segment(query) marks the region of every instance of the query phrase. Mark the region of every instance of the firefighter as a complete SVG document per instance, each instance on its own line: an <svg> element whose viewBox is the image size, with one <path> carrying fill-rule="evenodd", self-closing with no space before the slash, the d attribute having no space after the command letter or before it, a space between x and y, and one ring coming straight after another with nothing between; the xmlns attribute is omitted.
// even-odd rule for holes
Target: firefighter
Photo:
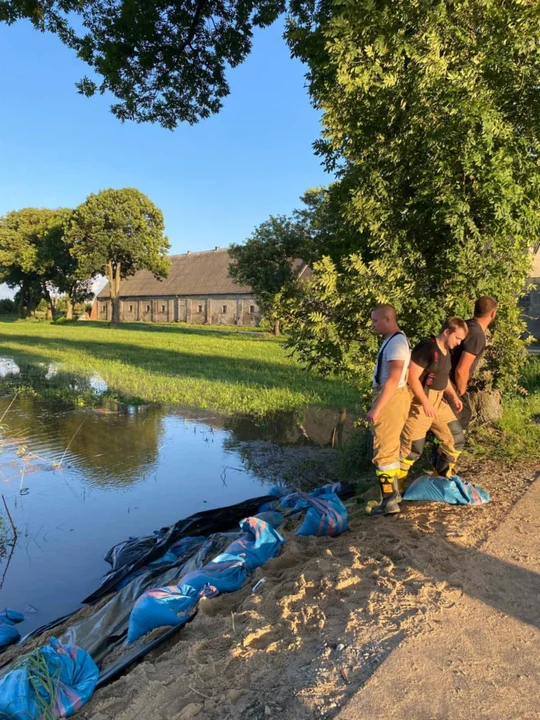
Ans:
<svg viewBox="0 0 540 720"><path fill-rule="evenodd" d="M383 304L376 307L371 314L372 329L384 338L379 350L373 375L373 403L365 418L370 424L373 437L373 461L380 487L381 501L377 505L369 504L367 510L372 515L390 514L399 512L399 504L401 497L397 489L398 477L400 469L400 437L403 426L407 418L410 404L410 396L407 386L407 374L411 355L409 343L404 333L398 326L395 309L391 305Z"/></svg>
<svg viewBox="0 0 540 720"><path fill-rule="evenodd" d="M464 406L457 416L464 432L466 432L472 417L472 409L470 399L470 394L466 391L470 379L473 375L486 347L486 338L485 331L494 319L497 312L497 302L492 296L482 296L475 302L474 311L474 317L466 321L468 328L468 334L464 341L452 351L451 356L452 363L451 380Z"/></svg>
<svg viewBox="0 0 540 720"><path fill-rule="evenodd" d="M433 462L435 471L439 476L450 477L454 474L455 464L464 445L464 434L454 412L460 413L463 406L450 381L451 363L451 351L464 341L468 333L467 324L461 318L453 317L446 321L439 334L421 342L413 349L408 377L408 384L413 396L409 414L402 433L401 442L400 486L403 487L405 479L412 465L422 454L426 436L430 430L435 437L436 447Z"/></svg>

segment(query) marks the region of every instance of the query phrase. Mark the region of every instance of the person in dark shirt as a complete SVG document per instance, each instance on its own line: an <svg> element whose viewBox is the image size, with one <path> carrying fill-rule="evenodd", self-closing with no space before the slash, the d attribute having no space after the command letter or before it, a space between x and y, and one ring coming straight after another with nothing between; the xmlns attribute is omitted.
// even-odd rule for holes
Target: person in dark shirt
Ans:
<svg viewBox="0 0 540 720"><path fill-rule="evenodd" d="M462 408L462 403L450 381L451 363L450 352L464 341L468 333L468 328L464 320L453 316L446 322L438 335L421 342L413 350L409 369L408 384L413 396L410 412L401 436L400 461L400 480L403 484L412 465L422 454L426 436L430 430L437 440L434 462L434 468L438 475L450 478L454 473L455 464L464 445L464 435L459 422L447 399L459 413Z"/></svg>
<svg viewBox="0 0 540 720"><path fill-rule="evenodd" d="M467 336L460 346L456 347L451 354L452 365L451 380L463 404L463 408L457 415L463 430L467 430L472 418L472 409L470 395L467 391L469 380L473 376L479 362L483 356L486 345L486 338L485 331L494 319L497 311L497 302L492 296L482 296L476 302L474 308L474 317L466 321L469 330Z"/></svg>

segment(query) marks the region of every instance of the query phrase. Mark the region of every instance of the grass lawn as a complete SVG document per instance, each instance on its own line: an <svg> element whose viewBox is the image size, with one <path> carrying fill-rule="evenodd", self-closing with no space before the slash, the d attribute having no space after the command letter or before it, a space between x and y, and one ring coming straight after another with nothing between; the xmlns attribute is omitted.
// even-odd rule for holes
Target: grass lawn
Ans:
<svg viewBox="0 0 540 720"><path fill-rule="evenodd" d="M322 407L350 407L359 401L360 389L337 378L321 378L305 370L286 354L282 339L264 334L219 328L215 329L165 325L124 324L117 328L111 328L100 322L72 322L60 323L6 320L0 323L0 353L17 361L61 363L66 370L83 373L98 372L114 392L126 399L147 402L160 402L214 410L226 413L244 412L262 414L278 410L290 410L311 405Z"/></svg>

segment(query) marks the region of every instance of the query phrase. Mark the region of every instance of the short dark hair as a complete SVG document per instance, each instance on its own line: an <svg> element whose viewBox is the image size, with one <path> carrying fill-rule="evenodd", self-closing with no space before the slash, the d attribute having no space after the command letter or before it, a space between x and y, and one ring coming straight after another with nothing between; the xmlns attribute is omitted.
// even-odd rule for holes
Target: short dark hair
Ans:
<svg viewBox="0 0 540 720"><path fill-rule="evenodd" d="M441 333L448 329L452 333L456 332L459 329L464 330L466 335L468 334L468 327L466 322L462 319L454 316L447 319L442 328Z"/></svg>
<svg viewBox="0 0 540 720"><path fill-rule="evenodd" d="M497 301L493 297L489 296L482 296L476 300L474 307L474 317L479 318L488 316L493 310L497 308Z"/></svg>

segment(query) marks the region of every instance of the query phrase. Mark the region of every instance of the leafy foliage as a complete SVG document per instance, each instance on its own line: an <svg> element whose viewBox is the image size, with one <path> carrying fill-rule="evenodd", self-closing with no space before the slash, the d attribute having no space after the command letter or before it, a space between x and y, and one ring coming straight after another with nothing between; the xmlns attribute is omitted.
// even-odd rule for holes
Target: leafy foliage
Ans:
<svg viewBox="0 0 540 720"><path fill-rule="evenodd" d="M10 24L21 18L28 18L37 29L52 31L97 73L97 79L85 77L78 84L78 91L87 96L110 91L119 101L112 106L112 112L122 120L151 121L171 129L182 121L194 123L219 111L230 89L225 75L227 68L239 65L251 51L253 28L269 26L285 8L285 0L157 0L150 2L138 0L54 0L44 3L37 0L0 0L0 20Z"/></svg>
<svg viewBox="0 0 540 720"><path fill-rule="evenodd" d="M316 145L328 168L336 170L339 184L345 186L340 212L345 222L356 229L360 254L320 263L303 302L290 310L294 325L291 341L302 359L323 371L360 372L364 350L374 344L366 325L374 302L393 302L413 340L434 330L448 314L470 315L475 297L486 293L498 297L500 308L490 359L493 385L502 387L514 382L525 354L520 335L524 327L516 304L529 268L528 250L540 231L539 117L539 78L538 3L527 0L505 3L489 0L456 2L412 0L375 3L370 0L350 2L294 4L295 17L289 24L288 39L294 54L308 64L311 96L316 107L323 111L323 137Z"/></svg>
<svg viewBox="0 0 540 720"><path fill-rule="evenodd" d="M157 278L167 277L170 264L166 254L170 246L164 232L164 222L162 212L142 193L135 189L128 188L119 190L109 189L89 196L71 215L66 236L71 245L71 254L78 261L81 274L88 278L102 272L108 278L113 308L112 322L119 322L119 295L120 281L139 270L147 269Z"/></svg>
<svg viewBox="0 0 540 720"><path fill-rule="evenodd" d="M0 218L0 280L12 288L20 287L18 298L20 315L24 306L31 310L39 301L43 294L48 292L46 271L41 262L40 255L42 248L43 239L55 222L59 221L56 211L42 208L25 208L18 211L13 211Z"/></svg>
<svg viewBox="0 0 540 720"><path fill-rule="evenodd" d="M229 274L239 285L250 285L266 319L278 322L283 314L282 306L287 297L294 296L297 288L298 272L301 266L297 259L307 257L310 253L310 242L301 224L282 216L270 218L257 227L251 237L242 245L231 245L229 252L232 261L229 267Z"/></svg>
<svg viewBox="0 0 540 720"><path fill-rule="evenodd" d="M10 287L20 287L17 295L20 311L25 307L30 312L37 308L42 297L44 298L52 315L55 309L52 292L65 293L70 307L72 303L86 299L90 292L90 282L87 277L81 276L78 261L70 254L70 248L65 236L64 227L72 211L64 209L26 208L18 211L13 211L0 218L0 278Z"/></svg>

